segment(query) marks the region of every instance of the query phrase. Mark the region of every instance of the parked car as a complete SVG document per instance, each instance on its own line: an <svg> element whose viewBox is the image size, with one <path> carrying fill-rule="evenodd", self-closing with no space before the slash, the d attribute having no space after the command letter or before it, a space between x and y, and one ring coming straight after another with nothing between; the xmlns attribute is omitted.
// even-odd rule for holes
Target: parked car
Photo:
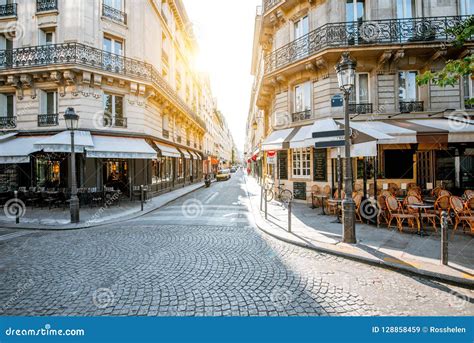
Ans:
<svg viewBox="0 0 474 343"><path fill-rule="evenodd" d="M235 167L232 167L230 170L231 173L235 173L237 171Z"/></svg>
<svg viewBox="0 0 474 343"><path fill-rule="evenodd" d="M216 177L217 181L226 181L230 179L231 178L230 171L229 169L222 169L220 170L219 170Z"/></svg>

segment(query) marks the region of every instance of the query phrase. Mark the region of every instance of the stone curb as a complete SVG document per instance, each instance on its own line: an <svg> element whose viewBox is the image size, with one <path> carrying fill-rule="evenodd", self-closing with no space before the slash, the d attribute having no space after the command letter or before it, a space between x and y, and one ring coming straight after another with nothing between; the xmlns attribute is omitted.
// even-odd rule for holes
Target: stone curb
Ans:
<svg viewBox="0 0 474 343"><path fill-rule="evenodd" d="M87 224L86 222L75 225L68 224L64 225L59 225L56 227L52 225L33 224L23 223L18 224L8 223L0 223L1 228L14 229L27 230L50 231L69 231L92 228L97 227L109 225L121 222L135 219L143 216L155 211L187 195L205 187L203 183L201 186L182 194L159 205L148 209L144 208L143 212L139 210L127 216L117 217L119 218L107 221Z"/></svg>
<svg viewBox="0 0 474 343"><path fill-rule="evenodd" d="M452 284L462 287L470 288L474 287L474 280L471 280L449 275L411 267L406 265L398 264L377 259L372 259L357 255L323 247L311 244L303 243L290 239L281 236L272 232L268 229L264 228L262 224L260 224L256 217L257 215L254 211L251 200L248 194L248 189L247 194L249 201L251 211L254 218L255 225L263 232L268 235L283 242L295 245L303 248L325 253L345 258L359 262L400 272L402 272ZM259 214L262 223L269 226L263 217Z"/></svg>

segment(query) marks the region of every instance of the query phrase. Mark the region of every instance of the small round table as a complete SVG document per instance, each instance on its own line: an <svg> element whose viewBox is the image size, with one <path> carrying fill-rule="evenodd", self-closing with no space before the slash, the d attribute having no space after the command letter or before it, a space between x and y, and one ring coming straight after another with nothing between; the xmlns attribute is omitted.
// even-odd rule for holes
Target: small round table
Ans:
<svg viewBox="0 0 474 343"><path fill-rule="evenodd" d="M412 204L407 206L414 209L418 209L419 214L420 228L419 232L418 234L422 237L426 235L424 231L423 225L422 214L423 210L432 209L434 208L434 205L426 204L422 203L424 204Z"/></svg>

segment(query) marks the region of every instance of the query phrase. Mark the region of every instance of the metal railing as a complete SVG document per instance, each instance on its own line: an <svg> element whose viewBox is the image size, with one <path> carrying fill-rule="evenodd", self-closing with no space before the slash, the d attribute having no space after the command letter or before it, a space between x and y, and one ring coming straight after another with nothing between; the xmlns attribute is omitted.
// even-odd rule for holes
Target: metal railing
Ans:
<svg viewBox="0 0 474 343"><path fill-rule="evenodd" d="M127 13L113 7L103 4L102 7L102 14L103 16L112 20L119 23L126 25L127 23Z"/></svg>
<svg viewBox="0 0 474 343"><path fill-rule="evenodd" d="M401 113L421 112L425 111L424 110L424 102L422 101L400 101L399 104L399 109Z"/></svg>
<svg viewBox="0 0 474 343"><path fill-rule="evenodd" d="M17 124L16 125L17 119L17 117L15 116L9 116L5 117L0 117L0 129L3 129L16 128Z"/></svg>
<svg viewBox="0 0 474 343"><path fill-rule="evenodd" d="M349 109L349 113L352 114L364 114L373 113L373 104L371 103L351 103L348 105Z"/></svg>
<svg viewBox="0 0 474 343"><path fill-rule="evenodd" d="M39 114L37 119L39 128L40 127L57 126L59 125L59 114L57 113L53 114Z"/></svg>
<svg viewBox="0 0 474 343"><path fill-rule="evenodd" d="M127 128L127 123L128 125L127 118L115 117L114 118L110 117L104 117L103 119L103 123L104 127L110 127L123 128Z"/></svg>
<svg viewBox="0 0 474 343"><path fill-rule="evenodd" d="M119 55L114 54L89 46L79 43L63 43L59 44L27 47L7 50L0 50L0 74L2 69L18 69L56 65L79 65L106 72L114 73L147 81L152 83L179 108L203 129L206 130L206 123L200 118L192 110L167 82L162 77L159 71L151 64Z"/></svg>
<svg viewBox="0 0 474 343"><path fill-rule="evenodd" d="M297 122L311 119L313 118L312 111L310 110L304 110L306 111L295 112L297 113L292 113L291 119L292 117L292 122Z"/></svg>
<svg viewBox="0 0 474 343"><path fill-rule="evenodd" d="M0 17L15 16L16 18L17 14L17 4L15 3L10 4L0 5Z"/></svg>
<svg viewBox="0 0 474 343"><path fill-rule="evenodd" d="M37 12L43 12L57 10L58 8L58 1L56 0L37 0L36 3L36 8Z"/></svg>
<svg viewBox="0 0 474 343"><path fill-rule="evenodd" d="M450 41L454 38L449 30L466 21L471 16L452 16L448 17L428 17L405 19L394 19L352 22L330 23L318 28L269 54L265 58L265 73L270 73L329 48L337 48L355 46L397 44L404 44L424 42L441 41L445 42Z"/></svg>
<svg viewBox="0 0 474 343"><path fill-rule="evenodd" d="M264 0L263 3L263 13L265 13L269 11L271 9L275 7L284 0Z"/></svg>

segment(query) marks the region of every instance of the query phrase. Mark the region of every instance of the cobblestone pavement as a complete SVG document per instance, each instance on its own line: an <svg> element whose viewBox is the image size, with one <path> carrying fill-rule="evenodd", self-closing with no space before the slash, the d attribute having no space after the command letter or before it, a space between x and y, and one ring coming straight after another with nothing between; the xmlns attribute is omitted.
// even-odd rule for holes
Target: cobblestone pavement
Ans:
<svg viewBox="0 0 474 343"><path fill-rule="evenodd" d="M22 235L11 235L11 231L0 229L0 315L83 315L214 316L361 315L474 315L474 291L468 290L359 263L330 255L310 251L275 240L254 229L248 210L243 177L239 173L230 181L216 184L180 199L160 210L139 219L112 226L65 232L28 232Z"/></svg>

